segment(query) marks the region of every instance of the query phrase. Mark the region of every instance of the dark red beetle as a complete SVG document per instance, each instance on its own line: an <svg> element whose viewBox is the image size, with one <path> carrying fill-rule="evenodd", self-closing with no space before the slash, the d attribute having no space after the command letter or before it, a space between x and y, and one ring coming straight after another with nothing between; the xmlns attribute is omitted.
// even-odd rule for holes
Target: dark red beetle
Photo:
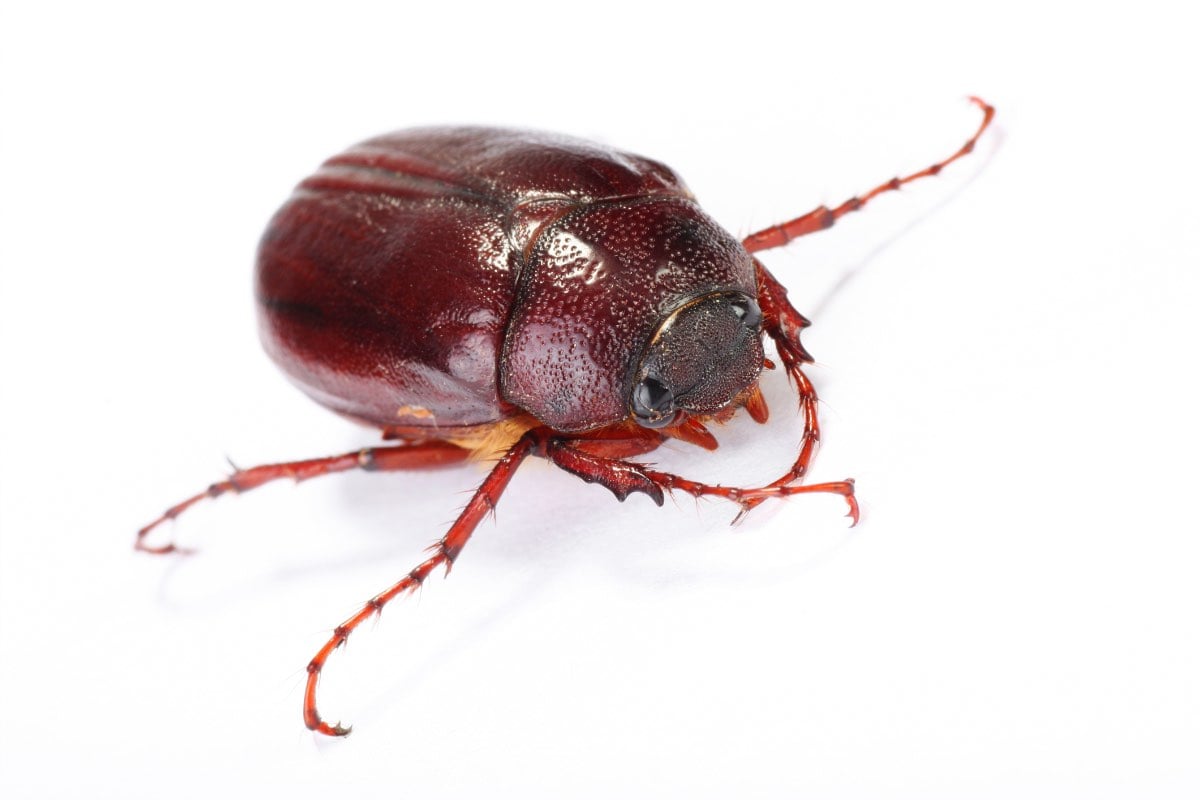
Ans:
<svg viewBox="0 0 1200 800"><path fill-rule="evenodd" d="M985 114L976 134L949 158L905 177L893 179L833 209L825 207L736 241L703 212L678 176L658 162L579 140L523 131L480 128L420 128L371 139L330 160L300 186L271 222L261 242L256 275L262 337L268 352L299 387L324 406L382 431L392 444L331 457L246 468L171 508L138 533L137 548L161 554L178 549L172 544L150 546L146 534L203 498L251 489L278 478L301 480L338 471L424 468L499 455L498 461L430 557L340 625L309 664L303 711L308 728L339 736L350 728L323 722L316 709L316 681L329 656L358 626L399 594L415 589L441 564L449 568L526 456L536 454L624 499L637 490L662 505L665 490L728 498L746 511L766 499L816 491L844 496L852 520L859 518L852 480L800 486L818 444L817 396L800 366L811 361L798 336L809 323L786 301L786 291L752 254L825 228L879 194L940 170L970 152L994 115L994 108L972 97ZM769 336L797 389L805 428L796 461L774 483L750 489L705 485L628 460L674 437L711 450L718 446L704 422L726 420L741 406L759 423L768 415L756 381L765 363L762 334Z"/></svg>

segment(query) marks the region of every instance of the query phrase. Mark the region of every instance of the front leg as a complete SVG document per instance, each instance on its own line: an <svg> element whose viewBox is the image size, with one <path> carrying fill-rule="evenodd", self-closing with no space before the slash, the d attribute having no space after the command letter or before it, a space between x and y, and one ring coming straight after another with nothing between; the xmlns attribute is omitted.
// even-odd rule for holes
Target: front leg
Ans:
<svg viewBox="0 0 1200 800"><path fill-rule="evenodd" d="M786 299L786 290L762 264L756 261L756 270L759 288L759 303L763 313L763 329L774 341L787 374L796 386L803 423L803 429L799 452L793 464L788 471L773 482L770 486L782 486L802 479L807 473L820 442L820 430L817 409L817 395L811 382L802 370L802 365L814 361L800 342L800 334L810 323ZM750 503L748 510L760 501Z"/></svg>
<svg viewBox="0 0 1200 800"><path fill-rule="evenodd" d="M663 502L664 492L683 491L697 498L707 496L719 497L739 504L743 513L766 499L809 493L830 493L842 496L847 502L851 519L857 524L859 512L852 480L800 486L777 482L764 487L744 488L706 484L652 469L643 464L591 453L585 451L586 439L549 436L539 442L540 453L561 468L590 483L598 483L611 491L622 501L633 492L645 493L660 506Z"/></svg>

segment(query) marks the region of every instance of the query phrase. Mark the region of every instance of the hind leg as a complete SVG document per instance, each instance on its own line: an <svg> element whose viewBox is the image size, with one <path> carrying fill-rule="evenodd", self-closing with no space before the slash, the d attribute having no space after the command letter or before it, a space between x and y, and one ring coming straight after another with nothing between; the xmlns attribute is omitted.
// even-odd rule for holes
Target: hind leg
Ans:
<svg viewBox="0 0 1200 800"><path fill-rule="evenodd" d="M447 442L431 441L369 448L334 456L263 465L245 469L237 469L227 478L169 508L160 516L138 531L135 546L136 550L157 554L183 551L172 542L161 545L149 545L145 538L161 524L176 517L205 498L215 498L227 493L238 493L251 490L276 479L290 478L298 482L329 474L356 469L371 471L386 471L433 468L461 462L469 456L469 451Z"/></svg>

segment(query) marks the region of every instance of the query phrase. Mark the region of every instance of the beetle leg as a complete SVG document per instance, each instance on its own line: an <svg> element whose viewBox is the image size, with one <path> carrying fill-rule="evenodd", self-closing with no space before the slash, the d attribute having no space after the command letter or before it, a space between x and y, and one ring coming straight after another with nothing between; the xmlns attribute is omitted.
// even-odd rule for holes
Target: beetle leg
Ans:
<svg viewBox="0 0 1200 800"><path fill-rule="evenodd" d="M246 469L238 469L225 480L212 484L205 490L171 507L156 519L138 531L134 549L156 554L163 554L183 550L172 543L156 546L148 545L144 539L159 525L178 516L195 504L206 498L214 498L230 492L238 493L250 490L277 479L291 478L298 482L327 474L355 469L371 471L385 471L439 467L463 461L470 455L469 451L447 442L432 441L419 443L368 448L339 455L313 459L262 465Z"/></svg>
<svg viewBox="0 0 1200 800"><path fill-rule="evenodd" d="M567 435L560 438L568 438L577 446L593 454L613 458L625 458L651 452L669 439L676 439L709 450L716 450L720 444L701 420L682 412L676 421L660 429L648 429L630 421L576 435ZM765 401L761 401L761 409L765 417Z"/></svg>
<svg viewBox="0 0 1200 800"><path fill-rule="evenodd" d="M995 108L976 97L970 97L971 101L983 111L983 120L974 135L951 156L926 168L903 177L896 177L872 189L864 195L853 197L833 209L823 205L804 215L778 225L772 226L749 235L743 241L743 245L749 253L780 247L795 239L830 227L840 218L846 214L860 209L876 196L885 192L899 190L903 185L924 177L935 176L948 165L972 152L977 141L990 124L995 112Z"/></svg>
<svg viewBox="0 0 1200 800"><path fill-rule="evenodd" d="M416 591L436 567L445 564L447 573L482 518L494 509L502 493L519 465L535 446L535 434L531 432L522 436L495 465L446 534L429 549L434 553L391 587L371 598L357 613L335 628L331 637L312 659L307 668L308 676L304 695L303 714L306 726L311 730L333 736L341 736L349 733L351 729L338 723L330 725L322 720L316 708L316 689L319 676L332 652L345 643L352 632L373 615L380 614L386 604L402 593Z"/></svg>
<svg viewBox="0 0 1200 800"><path fill-rule="evenodd" d="M763 329L774 341L785 370L796 386L803 423L803 429L798 455L789 470L766 487L784 486L800 480L806 475L820 443L820 430L817 409L818 398L814 387L802 369L802 365L814 361L800 342L801 331L810 324L786 299L787 291L762 264L755 261L759 291L759 303L763 313ZM745 500L735 522L768 497L763 495ZM853 497L853 482L849 481L851 494L846 497L852 508L851 515L856 524L858 517L857 505Z"/></svg>
<svg viewBox="0 0 1200 800"><path fill-rule="evenodd" d="M628 461L602 453L591 452L586 439L577 442L562 438L548 438L542 445L542 453L557 466L589 483L598 483L608 489L622 502L633 492L641 492L649 496L659 507L664 503L663 486L658 483L644 465Z"/></svg>
<svg viewBox="0 0 1200 800"><path fill-rule="evenodd" d="M770 485L774 486L785 485L801 479L805 476L819 446L820 436L816 391L801 366L814 361L800 342L801 331L810 324L786 299L787 291L766 268L756 261L756 269L759 288L759 302L763 312L763 329L774 341L786 373L796 386L803 423L803 429L799 452L790 469ZM748 511L762 500L748 503L744 510Z"/></svg>
<svg viewBox="0 0 1200 800"><path fill-rule="evenodd" d="M853 480L798 486L778 484L754 488L725 487L697 482L669 473L660 472L640 463L604 457L586 452L574 440L559 438L547 438L543 445L543 454L558 466L590 483L598 483L611 491L622 501L633 492L644 492L661 507L664 500L664 491L683 491L696 497L711 496L720 497L736 503L745 511L766 499L808 493L833 493L844 497L849 507L849 515L856 525L858 518L858 507L854 495Z"/></svg>

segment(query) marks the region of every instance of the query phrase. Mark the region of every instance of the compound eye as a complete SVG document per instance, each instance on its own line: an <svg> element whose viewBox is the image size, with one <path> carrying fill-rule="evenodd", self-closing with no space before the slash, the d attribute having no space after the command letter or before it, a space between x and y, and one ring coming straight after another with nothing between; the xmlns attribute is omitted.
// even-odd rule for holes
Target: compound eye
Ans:
<svg viewBox="0 0 1200 800"><path fill-rule="evenodd" d="M671 423L675 418L674 397L672 390L656 378L648 376L640 382L634 390L632 398L632 409L638 423L644 427L653 428L663 427Z"/></svg>
<svg viewBox="0 0 1200 800"><path fill-rule="evenodd" d="M747 297L734 299L730 301L730 306L735 314L746 327L751 329L757 331L762 320L762 312L758 305L753 299Z"/></svg>

